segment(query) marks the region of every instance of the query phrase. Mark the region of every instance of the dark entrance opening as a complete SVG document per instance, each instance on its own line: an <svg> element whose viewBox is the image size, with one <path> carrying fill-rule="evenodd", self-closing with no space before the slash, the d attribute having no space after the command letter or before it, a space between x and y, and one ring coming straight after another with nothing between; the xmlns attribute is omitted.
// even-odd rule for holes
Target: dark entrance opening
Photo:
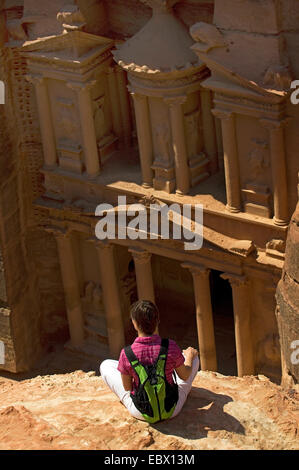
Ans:
<svg viewBox="0 0 299 470"><path fill-rule="evenodd" d="M210 279L211 285L211 295L213 312L215 336L216 348L217 356L218 372L224 375L229 375L236 376L237 372L236 349L235 344L234 317L232 291L229 281L225 280L221 278L222 272L212 270Z"/></svg>

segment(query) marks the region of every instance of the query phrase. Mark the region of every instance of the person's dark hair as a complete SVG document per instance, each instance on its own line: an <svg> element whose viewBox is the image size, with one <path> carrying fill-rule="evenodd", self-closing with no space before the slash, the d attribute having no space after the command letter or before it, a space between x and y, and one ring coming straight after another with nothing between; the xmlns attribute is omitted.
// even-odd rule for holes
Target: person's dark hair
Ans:
<svg viewBox="0 0 299 470"><path fill-rule="evenodd" d="M139 329L145 334L150 336L153 335L159 322L159 312L156 306L150 301L141 300L143 301L136 301L131 308L131 312L130 312L132 320L136 321Z"/></svg>

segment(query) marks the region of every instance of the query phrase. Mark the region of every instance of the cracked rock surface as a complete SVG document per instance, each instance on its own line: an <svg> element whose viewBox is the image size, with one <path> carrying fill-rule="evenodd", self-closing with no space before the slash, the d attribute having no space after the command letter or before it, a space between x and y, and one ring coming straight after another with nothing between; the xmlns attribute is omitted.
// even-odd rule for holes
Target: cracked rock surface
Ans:
<svg viewBox="0 0 299 470"><path fill-rule="evenodd" d="M247 449L299 449L299 388L285 390L271 382L264 376L239 378L222 376L218 374L207 372L200 372L195 380L192 392L181 414L172 420L152 426L134 419L94 372L77 371L69 374L38 376L32 379L16 381L15 379L0 377L0 450L9 449L60 450L64 449L109 450L148 450Z"/></svg>

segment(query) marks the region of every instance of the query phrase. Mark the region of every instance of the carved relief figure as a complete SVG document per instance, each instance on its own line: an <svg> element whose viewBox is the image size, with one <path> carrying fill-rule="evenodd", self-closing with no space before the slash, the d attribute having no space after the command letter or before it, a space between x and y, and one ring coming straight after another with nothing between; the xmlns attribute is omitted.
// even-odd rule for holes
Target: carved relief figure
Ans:
<svg viewBox="0 0 299 470"><path fill-rule="evenodd" d="M159 151L158 160L161 161L166 167L169 163L170 157L170 151L169 147L170 143L170 136L169 127L165 124L161 124L156 127L155 132L156 137L158 146L158 153Z"/></svg>
<svg viewBox="0 0 299 470"><path fill-rule="evenodd" d="M74 141L74 137L78 135L78 124L75 111L74 113L74 103L63 99L58 100L59 107L58 122L60 133L64 136L64 140L70 141Z"/></svg>
<svg viewBox="0 0 299 470"><path fill-rule="evenodd" d="M199 126L199 114L200 113L196 112L185 116L186 128L188 151L189 158L196 156L198 153L198 149L199 131L200 127Z"/></svg>
<svg viewBox="0 0 299 470"><path fill-rule="evenodd" d="M106 132L105 114L104 110L105 102L105 98L106 97L102 96L94 100L94 114L95 126L98 140L100 140L105 136Z"/></svg>
<svg viewBox="0 0 299 470"><path fill-rule="evenodd" d="M91 314L104 315L104 309L103 300L102 296L103 296L101 287L93 282L88 282L85 288L85 294L83 298L83 301L85 305L85 311L87 314Z"/></svg>
<svg viewBox="0 0 299 470"><path fill-rule="evenodd" d="M57 20L61 23L64 28L66 32L74 30L82 30L86 24L86 20L80 8L76 5L68 4L63 7L57 14Z"/></svg>
<svg viewBox="0 0 299 470"><path fill-rule="evenodd" d="M103 341L108 336L107 331L105 314L105 310L103 302L103 295L101 286L91 281L86 284L85 289L84 295L81 300L84 316L85 328L87 329L88 337L95 338L100 341Z"/></svg>
<svg viewBox="0 0 299 470"><path fill-rule="evenodd" d="M248 158L250 175L251 181L262 183L265 183L264 178L265 171L270 167L269 156L268 145L266 142L253 139L252 141L254 145L253 150L249 154Z"/></svg>

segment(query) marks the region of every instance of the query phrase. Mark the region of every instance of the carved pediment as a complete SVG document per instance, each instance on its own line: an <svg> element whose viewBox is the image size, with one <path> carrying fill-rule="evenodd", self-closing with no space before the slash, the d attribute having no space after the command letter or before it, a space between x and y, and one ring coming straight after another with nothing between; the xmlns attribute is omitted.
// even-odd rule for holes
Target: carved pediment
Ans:
<svg viewBox="0 0 299 470"><path fill-rule="evenodd" d="M110 39L76 30L68 33L53 37L46 38L31 42L25 43L22 48L22 52L24 52L32 57L43 59L51 59L66 61L72 61L76 60L82 62L94 54L101 55L114 46L114 41Z"/></svg>
<svg viewBox="0 0 299 470"><path fill-rule="evenodd" d="M232 90L237 94L238 87L241 95L250 95L262 96L275 102L281 101L289 92L292 79L292 73L288 57L282 54L283 43L281 38L268 35L255 35L250 43L246 34L236 31L228 31L206 23L200 22L192 26L190 30L191 36L197 42L191 48L212 72L212 78L208 81L215 86L215 91L222 88L228 91ZM279 63L273 66L273 60L278 58ZM252 65L252 57L255 57L255 66ZM270 53L265 54L268 46Z"/></svg>
<svg viewBox="0 0 299 470"><path fill-rule="evenodd" d="M278 104L285 100L287 92L270 89L270 90L264 88L258 84L241 76L229 69L224 68L222 65L211 60L206 60L207 67L212 71L212 75L202 83L203 87L207 88L216 92L237 97L256 100L256 101L267 102L270 104Z"/></svg>

